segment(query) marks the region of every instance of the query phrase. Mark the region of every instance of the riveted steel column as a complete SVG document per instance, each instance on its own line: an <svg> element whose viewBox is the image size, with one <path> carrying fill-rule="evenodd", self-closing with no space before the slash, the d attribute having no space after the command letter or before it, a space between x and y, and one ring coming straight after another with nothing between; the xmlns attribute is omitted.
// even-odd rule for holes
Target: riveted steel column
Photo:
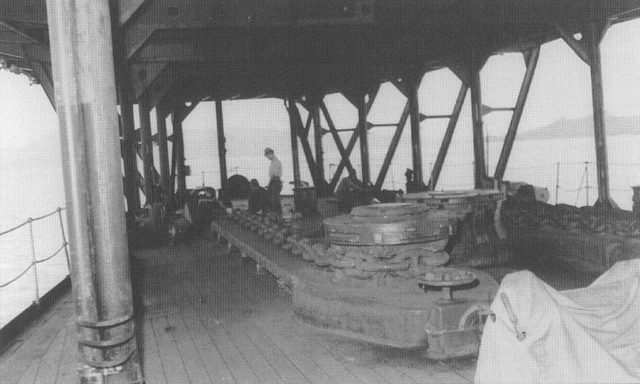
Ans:
<svg viewBox="0 0 640 384"><path fill-rule="evenodd" d="M160 183L163 194L163 200L164 204L168 204L170 201L172 196L170 171L168 147L167 129L166 122L166 115L162 109L158 106L156 110L157 127L159 151L160 175Z"/></svg>
<svg viewBox="0 0 640 384"><path fill-rule="evenodd" d="M154 179L153 168L153 153L151 137L151 132L150 109L147 101L144 97L140 99L138 107L139 111L140 131L140 149L143 162L144 190L146 204L152 203L153 198Z"/></svg>
<svg viewBox="0 0 640 384"><path fill-rule="evenodd" d="M186 178L184 146L182 123L183 121L183 108L179 104L172 114L173 135L174 139L173 144L177 150L173 153L177 156L176 163L177 185L177 192L179 205L183 205L186 191Z"/></svg>
<svg viewBox="0 0 640 384"><path fill-rule="evenodd" d="M120 113L122 130L122 155L124 166L125 185L124 188L127 201L128 211L133 212L140 207L140 201L138 181L138 169L137 162L135 128L133 110L133 102L132 104L129 82L124 79L128 78L122 73L123 82L119 84ZM120 70L124 72L127 70L123 68Z"/></svg>
<svg viewBox="0 0 640 384"><path fill-rule="evenodd" d="M528 51L525 74L513 113L501 153L495 170L494 177L499 180L503 178L516 136L523 111L525 105L538 61L540 50L539 46Z"/></svg>
<svg viewBox="0 0 640 384"><path fill-rule="evenodd" d="M320 102L322 102L322 97L313 97L311 111L312 116L314 129L315 162L317 170L317 172L320 177L323 181L325 180L324 159L323 140L323 134L321 125L320 112Z"/></svg>
<svg viewBox="0 0 640 384"><path fill-rule="evenodd" d="M138 383L142 381L133 321L133 305L129 266L129 257L126 238L118 122L109 4L108 0L81 1L73 0L46 0L56 103L61 134L61 141L70 248L71 271L78 331L79 383Z"/></svg>
<svg viewBox="0 0 640 384"><path fill-rule="evenodd" d="M420 190L425 188L424 183L422 160L420 126L420 117L418 93L419 80L411 80L409 86L409 92L408 97L410 113L411 132L412 163L414 174L414 179L413 188L416 190Z"/></svg>
<svg viewBox="0 0 640 384"><path fill-rule="evenodd" d="M358 133L360 141L360 148L362 172L362 181L367 186L370 182L370 169L369 156L368 137L367 116L368 112L367 103L365 99L366 94L359 95L357 100L358 118Z"/></svg>
<svg viewBox="0 0 640 384"><path fill-rule="evenodd" d="M475 187L481 189L484 185L487 177L486 170L484 140L483 119L481 92L480 69L472 69L470 76L471 99L472 107L473 131L473 143L475 164L474 173Z"/></svg>
<svg viewBox="0 0 640 384"><path fill-rule="evenodd" d="M224 189L227 180L226 147L226 140L224 132L224 123L222 105L222 101L217 99L215 103L216 107L217 135L220 177L221 189L225 190Z"/></svg>
<svg viewBox="0 0 640 384"><path fill-rule="evenodd" d="M604 29L594 24L590 26L589 30L588 43L590 62L593 108L594 132L596 151L598 191L598 199L596 205L606 208L616 207L616 204L611 200L609 184L608 159L606 141L606 130L604 117L604 99L602 77L600 43Z"/></svg>
<svg viewBox="0 0 640 384"><path fill-rule="evenodd" d="M300 165L299 154L298 142L297 127L296 123L295 116L292 115L292 111L290 107L287 108L289 114L290 124L290 132L291 142L292 156L294 179L294 187L301 187ZM295 103L295 99L289 97L288 102L289 106Z"/></svg>

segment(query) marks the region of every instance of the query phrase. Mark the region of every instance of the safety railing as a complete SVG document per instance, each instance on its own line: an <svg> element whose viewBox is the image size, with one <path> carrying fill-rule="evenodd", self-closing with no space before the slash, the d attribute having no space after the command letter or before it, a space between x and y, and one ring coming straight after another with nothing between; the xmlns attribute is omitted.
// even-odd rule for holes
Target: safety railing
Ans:
<svg viewBox="0 0 640 384"><path fill-rule="evenodd" d="M44 215L34 218L29 218L25 221L7 230L0 232L1 237L18 230L28 225L31 255L30 256L31 260L28 266L14 277L5 282L0 282L0 289L8 287L27 274L31 270L33 270L34 288L34 303L39 305L41 299L38 271L38 265L52 259L64 251L65 255L69 274L71 270L70 265L68 246L62 215L62 212L65 208L58 207L57 209ZM43 258L39 259L36 254L36 250L33 226L35 222L48 218L55 215L58 216L62 241L61 245L51 254Z"/></svg>

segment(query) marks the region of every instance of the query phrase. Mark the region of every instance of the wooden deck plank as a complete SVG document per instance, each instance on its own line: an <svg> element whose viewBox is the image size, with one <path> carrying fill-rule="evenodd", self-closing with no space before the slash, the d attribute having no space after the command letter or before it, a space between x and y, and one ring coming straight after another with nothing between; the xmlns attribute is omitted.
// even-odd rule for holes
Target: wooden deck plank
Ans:
<svg viewBox="0 0 640 384"><path fill-rule="evenodd" d="M59 363L55 378L56 384L71 384L77 382L77 348L75 332L76 328L72 318L68 320L66 327L66 336L62 353L62 357Z"/></svg>
<svg viewBox="0 0 640 384"><path fill-rule="evenodd" d="M33 332L29 334L21 345L12 351L10 356L3 363L0 367L0 374L3 384L17 383L26 372L36 361L40 361L45 354L48 348L63 327L69 315L68 311L63 306L60 308L56 308L45 322L41 323Z"/></svg>
<svg viewBox="0 0 640 384"><path fill-rule="evenodd" d="M141 358L146 384L168 384L164 371L158 348L152 328L151 320L147 319L139 319L138 322L143 322L143 348L141 351Z"/></svg>
<svg viewBox="0 0 640 384"><path fill-rule="evenodd" d="M206 363L202 359L196 346L191 336L188 331L180 313L176 313L167 316L167 321L175 329L171 333L179 352L187 374L191 383L197 384L204 383L212 383L212 380L209 376L209 374L205 367Z"/></svg>
<svg viewBox="0 0 640 384"><path fill-rule="evenodd" d="M68 334L67 328L62 328L43 357L36 377L35 378L34 383L42 384L55 383L56 376L53 372L57 373L62 356L62 352L64 348Z"/></svg>
<svg viewBox="0 0 640 384"><path fill-rule="evenodd" d="M188 383L190 382L177 347L171 334L173 331L173 326L167 321L166 317L162 316L151 320L152 329L157 345L164 372L168 383Z"/></svg>

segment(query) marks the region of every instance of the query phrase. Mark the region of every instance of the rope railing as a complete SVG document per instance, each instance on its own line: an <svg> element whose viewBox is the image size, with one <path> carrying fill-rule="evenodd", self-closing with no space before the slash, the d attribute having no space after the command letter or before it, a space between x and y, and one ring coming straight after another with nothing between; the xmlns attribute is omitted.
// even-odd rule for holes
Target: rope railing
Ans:
<svg viewBox="0 0 640 384"><path fill-rule="evenodd" d="M32 269L34 272L34 303L39 304L41 295L40 290L37 265L43 263L52 259L64 250L69 274L70 272L70 264L68 248L68 244L64 228L64 223L62 217L62 212L65 208L58 207L56 210L34 218L29 218L23 222L7 230L0 232L0 237L15 231L25 226L29 226L29 237L31 253L31 261L28 266L14 277L8 281L0 284L0 289L7 287L20 279ZM33 223L42 220L57 214L58 215L61 234L62 239L62 243L56 251L44 258L38 259L36 255L34 234L33 231Z"/></svg>

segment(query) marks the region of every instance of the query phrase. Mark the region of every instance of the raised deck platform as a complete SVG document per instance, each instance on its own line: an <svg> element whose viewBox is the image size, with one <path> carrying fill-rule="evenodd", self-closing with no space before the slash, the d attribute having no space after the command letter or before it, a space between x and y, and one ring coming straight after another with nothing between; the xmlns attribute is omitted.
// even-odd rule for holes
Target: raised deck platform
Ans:
<svg viewBox="0 0 640 384"><path fill-rule="evenodd" d="M207 240L196 240L175 247L136 251L134 274L138 336L144 370L147 383L362 383L472 383L475 363L473 359L456 359L443 362L428 361L418 352L381 347L337 337L295 320L290 294L278 286L276 279L268 274L256 275L254 262L240 257L238 253L227 254L223 248ZM7 352L0 356L0 383L75 383L75 336L72 299L67 295L33 326L19 336Z"/></svg>

